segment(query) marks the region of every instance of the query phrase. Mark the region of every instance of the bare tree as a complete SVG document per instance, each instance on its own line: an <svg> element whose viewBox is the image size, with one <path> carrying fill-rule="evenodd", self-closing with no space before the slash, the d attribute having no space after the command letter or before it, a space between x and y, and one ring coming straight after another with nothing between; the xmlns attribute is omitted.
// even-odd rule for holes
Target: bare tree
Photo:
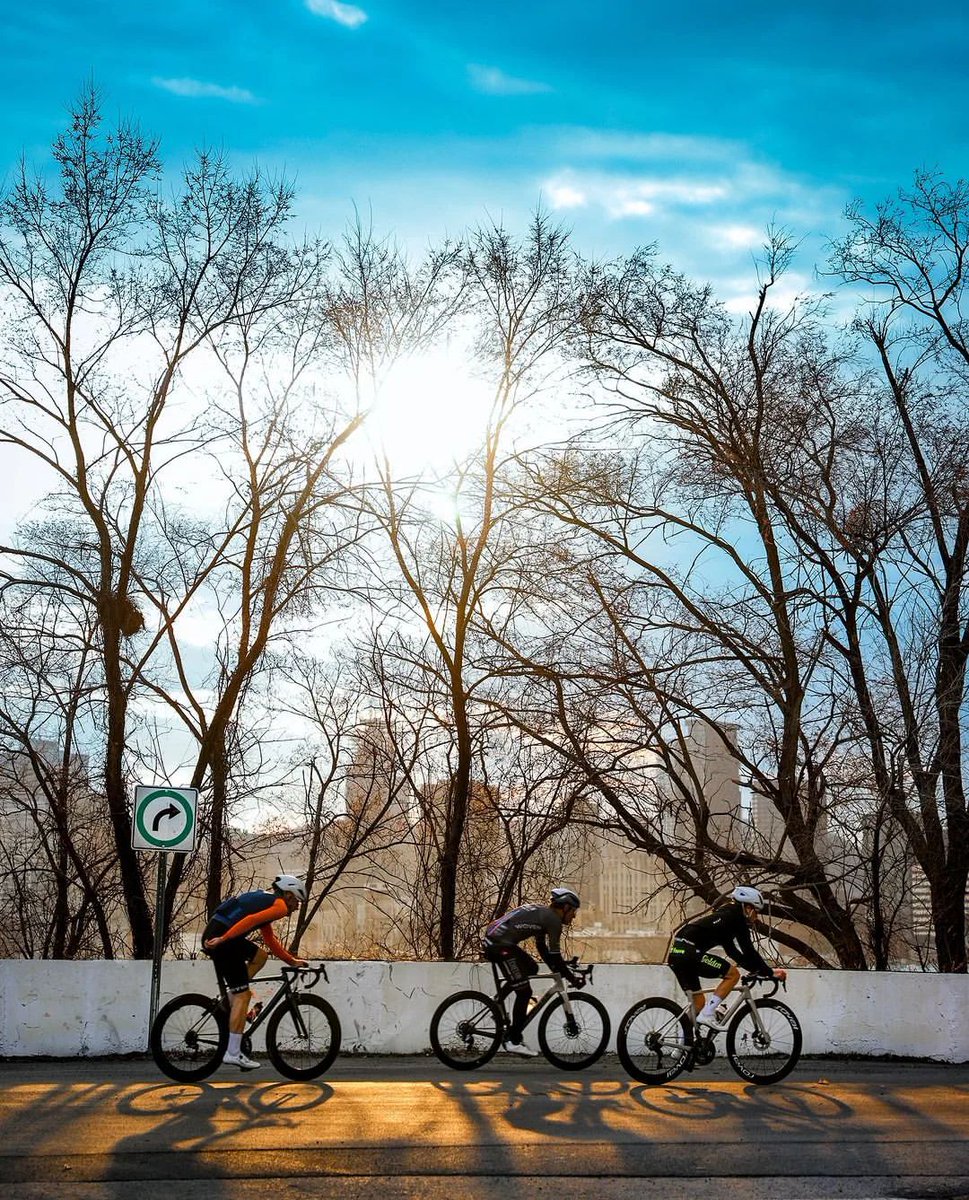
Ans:
<svg viewBox="0 0 969 1200"><path fill-rule="evenodd" d="M55 958L76 958L98 953L111 959L120 948L114 936L113 914L121 895L109 827L98 809L83 750L96 715L92 708L91 630L84 625L90 613L56 593L35 598L0 596L0 802L5 861L0 876L7 905L8 953Z"/></svg>
<svg viewBox="0 0 969 1200"><path fill-rule="evenodd" d="M98 615L97 653L106 718L103 748L104 785L136 957L152 953L152 921L136 856L131 848L126 762L130 701L139 677L128 663L128 647L145 623L137 602L137 578L158 510L151 500L177 459L205 443L193 406L172 405L190 362L203 360L221 331L249 337L252 324L291 304L316 253L312 247L287 247L282 238L292 199L289 187L253 177L236 182L222 161L204 153L185 171L181 191L169 200L155 184L160 169L155 146L129 124L102 136L98 97L88 91L74 108L71 129L55 141L53 151L60 177L53 185L22 166L1 207L0 278L7 314L0 378L1 441L34 460L55 486L47 506L84 526L85 559L38 549L25 539L2 549L14 578L18 563L47 562L60 576L46 586L72 590Z"/></svg>
<svg viewBox="0 0 969 1200"><path fill-rule="evenodd" d="M456 925L462 848L474 799L475 723L472 711L480 677L472 647L475 620L497 603L517 553L510 533L514 515L497 497L498 480L505 465L512 423L561 372L557 354L572 297L572 266L565 234L539 213L526 237L518 241L500 227L480 229L470 238L464 262L471 289L469 300L478 332L478 361L493 385L493 400L480 448L445 484L424 479L405 486L387 465L370 510L385 532L402 585L388 598L399 622L424 631L420 637L404 631L395 637L393 650L424 676L421 691L442 717L453 743L447 759L448 788L433 801L438 829L434 845L437 905L434 941L442 958L453 959L458 951ZM453 494L454 518L444 522L428 520L427 497L444 486Z"/></svg>
<svg viewBox="0 0 969 1200"><path fill-rule="evenodd" d="M870 216L860 204L849 210L850 231L835 248L833 270L849 282L864 284L872 297L857 325L873 347L885 382L886 434L870 456L880 470L869 472L874 484L840 519L846 551L866 576L867 631L877 638L887 669L877 682L869 677L860 644L846 639L844 648L880 788L929 883L939 969L966 972L966 888L969 875L969 824L963 762L963 718L969 633L966 606L967 549L969 545L969 491L967 487L969 348L967 337L965 261L969 246L969 184L922 172L911 189L882 204Z"/></svg>
<svg viewBox="0 0 969 1200"><path fill-rule="evenodd" d="M533 465L533 504L589 538L584 608L574 601L565 626L540 646L517 652L546 683L549 703L532 733L546 738L550 715L560 728L555 743L592 780L635 843L659 857L684 887L711 904L732 875L772 882L782 896L779 916L825 935L842 965L864 968L866 958L852 919L857 900L847 885L845 854L834 853L827 830L839 796L839 758L847 720L833 689L836 673L818 618L817 573L799 554L776 501L778 479L788 471L806 377L837 379L836 363L824 348L811 310L776 311L768 301L786 253L783 243L773 243L756 305L745 325L738 328L708 293L643 255L590 272L581 349L595 377L612 389L612 409L598 448ZM784 843L758 846L741 833L741 813L715 813L691 741L702 726L711 730L719 752L734 761L737 796L742 785L767 801L779 820ZM777 935L815 961L818 953L791 929ZM604 436L623 447L604 452Z"/></svg>

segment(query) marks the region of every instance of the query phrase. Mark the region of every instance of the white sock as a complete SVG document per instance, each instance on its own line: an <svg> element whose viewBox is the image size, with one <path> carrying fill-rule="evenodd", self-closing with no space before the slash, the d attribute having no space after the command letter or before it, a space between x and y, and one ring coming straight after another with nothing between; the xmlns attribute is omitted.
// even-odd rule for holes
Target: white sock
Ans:
<svg viewBox="0 0 969 1200"><path fill-rule="evenodd" d="M237 1056L241 1050L242 1033L230 1033L228 1040L228 1047L227 1051L230 1055Z"/></svg>
<svg viewBox="0 0 969 1200"><path fill-rule="evenodd" d="M706 1015L711 1015L715 1013L721 1002L721 998L714 994L712 994L706 1001L703 1011Z"/></svg>

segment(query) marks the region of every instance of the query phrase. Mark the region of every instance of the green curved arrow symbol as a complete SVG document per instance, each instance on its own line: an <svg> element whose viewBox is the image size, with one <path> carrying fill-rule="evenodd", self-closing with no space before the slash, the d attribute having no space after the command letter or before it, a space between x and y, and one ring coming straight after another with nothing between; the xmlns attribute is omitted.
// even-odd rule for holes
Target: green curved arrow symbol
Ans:
<svg viewBox="0 0 969 1200"><path fill-rule="evenodd" d="M194 813L191 805L181 793L168 789L159 789L149 793L139 801L136 811L136 826L141 837L153 847L164 849L175 847L189 840L194 824ZM166 838L158 836L157 830L163 817L176 817L180 812L184 814L185 826L172 837ZM174 801L154 816L150 831L146 824L146 817L148 806L157 800L165 798Z"/></svg>

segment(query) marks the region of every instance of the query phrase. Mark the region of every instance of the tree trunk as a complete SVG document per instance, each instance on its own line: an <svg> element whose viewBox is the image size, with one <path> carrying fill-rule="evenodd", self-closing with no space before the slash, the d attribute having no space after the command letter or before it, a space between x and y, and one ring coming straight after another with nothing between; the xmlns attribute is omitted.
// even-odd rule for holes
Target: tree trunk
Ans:
<svg viewBox="0 0 969 1200"><path fill-rule="evenodd" d="M154 948L153 922L136 853L132 848L132 825L124 769L126 698L120 662L120 632L116 623L108 618L104 610L113 606L114 597L112 593L108 604L100 606L101 610L106 694L108 714L104 772L106 799L111 819L115 846L132 940L132 956L136 959L151 959Z"/></svg>

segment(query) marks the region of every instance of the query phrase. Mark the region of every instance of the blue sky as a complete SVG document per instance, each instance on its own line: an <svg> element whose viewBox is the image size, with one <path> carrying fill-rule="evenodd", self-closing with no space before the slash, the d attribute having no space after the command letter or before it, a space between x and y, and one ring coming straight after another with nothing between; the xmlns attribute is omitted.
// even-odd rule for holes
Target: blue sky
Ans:
<svg viewBox="0 0 969 1200"><path fill-rule="evenodd" d="M0 81L2 162L10 165L22 151L39 163L71 100L89 78L102 90L108 114L132 117L161 139L165 161L174 168L200 146L221 148L241 166L252 163L296 177L301 221L333 237L357 207L373 213L375 228L418 242L490 217L519 227L540 200L572 228L587 253L608 256L656 240L664 256L729 293L750 276L750 258L768 222L775 221L805 237L805 273L851 197L878 198L905 184L916 167L936 167L952 177L966 173L968 133L965 98L969 18L949 0L925 10L907 3L813 3L808 6L741 5L557 0L493 0L485 5L406 0L208 0L200 4L174 0L160 7L96 0L19 5L4 0L5 57Z"/></svg>

